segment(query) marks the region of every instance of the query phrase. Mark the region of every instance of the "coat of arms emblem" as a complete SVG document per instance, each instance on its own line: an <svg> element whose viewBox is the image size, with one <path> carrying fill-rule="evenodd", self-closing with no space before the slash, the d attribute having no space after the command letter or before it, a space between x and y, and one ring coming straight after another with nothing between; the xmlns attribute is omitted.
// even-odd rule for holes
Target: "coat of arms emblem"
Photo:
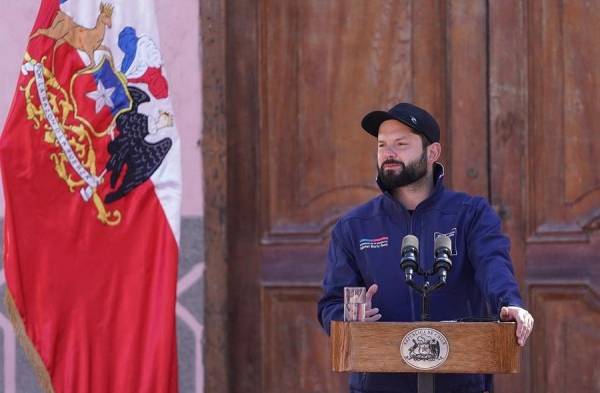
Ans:
<svg viewBox="0 0 600 393"><path fill-rule="evenodd" d="M122 214L117 207L106 206L124 197L150 178L159 167L172 146L172 139L162 136L161 129L173 127L173 115L167 111L159 109L162 100L168 99L168 86L162 72L162 60L157 47L148 36L139 35L132 26L123 27L119 35L119 47L124 54L120 67L116 68L110 46L103 45L106 29L112 28L113 5L101 2L95 27L84 27L62 10L58 12L50 27L36 29L29 40L42 40L39 44L52 45L50 50L40 53L26 53L22 69L21 90L25 99L27 119L46 144L45 149L57 175L66 185L70 192L78 192L84 202L93 202L98 220L105 225L114 226L120 223ZM145 114L138 108L145 103L152 109Z"/></svg>
<svg viewBox="0 0 600 393"><path fill-rule="evenodd" d="M444 335L437 330L429 328L419 328L411 331L404 336L401 343L400 349L403 360L408 364L414 368L424 370L437 368L446 361L449 353L449 346L448 341Z"/></svg>

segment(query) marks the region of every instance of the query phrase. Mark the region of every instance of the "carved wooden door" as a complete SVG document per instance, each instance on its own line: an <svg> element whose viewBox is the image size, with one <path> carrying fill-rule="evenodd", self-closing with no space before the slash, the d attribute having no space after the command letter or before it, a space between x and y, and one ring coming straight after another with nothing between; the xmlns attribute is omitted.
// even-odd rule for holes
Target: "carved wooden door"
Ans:
<svg viewBox="0 0 600 393"><path fill-rule="evenodd" d="M318 325L316 314L329 231L339 215L377 194L374 182L376 141L360 130L360 119L368 111L408 100L429 109L440 122L447 184L455 189L489 197L511 238L513 260L522 291L537 322L529 348L523 353L522 374L497 377L497 392L597 391L600 381L593 364L600 341L599 255L600 179L596 158L600 156L600 111L596 110L600 71L600 47L596 41L600 31L600 6L594 2L545 0L467 1L399 0L203 0L204 76L207 259L206 342L207 390L213 392L346 392L345 377L330 373L328 341Z"/></svg>
<svg viewBox="0 0 600 393"><path fill-rule="evenodd" d="M230 129L236 131L230 144L231 179L236 179L230 187L236 190L233 205L239 207L240 225L231 227L233 243L230 257L232 272L230 284L233 352L232 366L239 379L233 388L234 392L347 392L346 375L335 375L331 372L328 341L316 319L316 310L330 229L340 215L351 207L376 195L376 141L360 130L360 120L366 112L379 107L390 107L400 99L421 101L439 116L443 115L443 73L440 47L428 44L441 34L439 9L433 7L419 19L412 16L415 11L407 1L354 1L349 8L336 1L263 0L252 4L245 12L239 10L242 25L252 18L255 35L240 32L235 45L242 53L237 75L231 75L235 86L241 87Z"/></svg>
<svg viewBox="0 0 600 393"><path fill-rule="evenodd" d="M491 198L501 214L512 241L512 253L535 323L534 333L524 360L524 371L518 384L513 378L513 390L524 392L597 392L600 388L600 378L596 364L600 340L600 232L600 174L598 162L600 155L600 112L597 107L600 78L600 45L595 38L600 32L600 2L537 0L530 1L490 2L490 128Z"/></svg>
<svg viewBox="0 0 600 393"><path fill-rule="evenodd" d="M228 330L230 385L233 392L345 392L347 375L334 375L330 370L328 340L315 319L330 228L340 215L376 195L376 140L360 130L362 116L373 109L388 108L400 101L411 101L427 108L442 122L443 138L450 142L444 159L460 162L447 176L469 192L487 193L487 153L485 128L487 115L486 99L485 3L446 6L438 1L358 0L349 1L297 0L263 0L259 1L232 1L226 12L227 91L226 106L227 131L228 301Z"/></svg>

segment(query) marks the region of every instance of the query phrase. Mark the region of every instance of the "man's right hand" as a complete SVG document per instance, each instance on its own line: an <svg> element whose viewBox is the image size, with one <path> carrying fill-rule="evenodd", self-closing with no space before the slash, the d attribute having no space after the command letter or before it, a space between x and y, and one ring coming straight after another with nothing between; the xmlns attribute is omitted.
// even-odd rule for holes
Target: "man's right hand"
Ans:
<svg viewBox="0 0 600 393"><path fill-rule="evenodd" d="M364 321L369 322L374 322L379 320L383 316L379 312L379 308L372 308L372 298L376 293L378 289L377 284L373 284L368 288L366 295L366 308Z"/></svg>

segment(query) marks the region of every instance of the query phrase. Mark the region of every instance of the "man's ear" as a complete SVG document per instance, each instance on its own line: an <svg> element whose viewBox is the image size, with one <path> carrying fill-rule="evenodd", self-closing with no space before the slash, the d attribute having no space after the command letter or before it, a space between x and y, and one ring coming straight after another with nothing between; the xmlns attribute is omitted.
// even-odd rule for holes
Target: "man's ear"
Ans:
<svg viewBox="0 0 600 393"><path fill-rule="evenodd" d="M441 145L439 142L435 142L427 146L427 156L428 162L432 163L438 161L439 161L441 154Z"/></svg>

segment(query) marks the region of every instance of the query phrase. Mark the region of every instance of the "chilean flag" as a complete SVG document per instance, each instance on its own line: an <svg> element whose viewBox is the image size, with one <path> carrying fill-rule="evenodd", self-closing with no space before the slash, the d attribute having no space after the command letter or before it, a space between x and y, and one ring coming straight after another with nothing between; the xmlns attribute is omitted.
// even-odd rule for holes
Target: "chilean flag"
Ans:
<svg viewBox="0 0 600 393"><path fill-rule="evenodd" d="M16 331L45 392L68 393L178 392L175 322L176 283L179 241L181 186L180 143L167 90L156 87L166 87L163 65L153 62L154 84L136 74L127 75L127 70L144 62L134 59L145 51L124 51L119 45L119 37L131 33L157 56L160 50L152 1L42 0L21 66L11 110L0 138L0 165L6 201L4 265L7 284L6 304Z"/></svg>

